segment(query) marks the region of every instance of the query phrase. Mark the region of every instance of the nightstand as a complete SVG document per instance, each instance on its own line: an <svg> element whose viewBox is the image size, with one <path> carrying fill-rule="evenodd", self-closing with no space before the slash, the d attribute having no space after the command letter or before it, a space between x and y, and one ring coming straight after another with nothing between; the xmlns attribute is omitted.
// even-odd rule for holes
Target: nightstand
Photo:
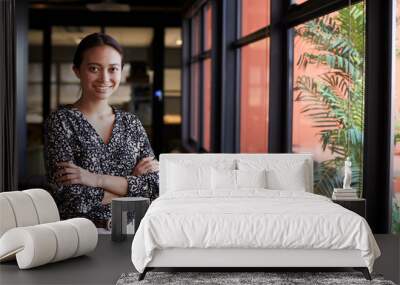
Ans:
<svg viewBox="0 0 400 285"><path fill-rule="evenodd" d="M332 199L333 202L338 204L344 207L345 208L350 210L356 213L364 218L366 218L366 200L362 198L360 199L350 199L344 200Z"/></svg>
<svg viewBox="0 0 400 285"><path fill-rule="evenodd" d="M111 226L112 234L112 241L124 241L127 237L127 232L128 212L134 212L135 233L136 232L142 219L144 216L150 204L150 199L141 197L122 197L112 199L112 203L111 207L112 211L112 228Z"/></svg>

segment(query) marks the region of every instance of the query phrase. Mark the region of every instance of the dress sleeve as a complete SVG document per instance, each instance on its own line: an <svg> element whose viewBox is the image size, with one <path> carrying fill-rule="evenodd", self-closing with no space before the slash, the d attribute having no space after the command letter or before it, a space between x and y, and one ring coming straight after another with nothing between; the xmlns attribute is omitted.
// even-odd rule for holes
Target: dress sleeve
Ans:
<svg viewBox="0 0 400 285"><path fill-rule="evenodd" d="M158 197L159 191L159 171L155 172L151 172L140 176L127 176L128 186L128 196L133 196L131 197L140 196L149 198L153 200ZM154 157L154 153L152 149L145 130L142 125L138 119L136 119L137 128L136 129L138 139L139 147L139 152L138 161L146 157Z"/></svg>
<svg viewBox="0 0 400 285"><path fill-rule="evenodd" d="M64 118L61 114L54 113L49 116L44 125L44 155L47 178L49 183L55 185L53 194L56 201L59 206L60 214L64 217L74 215L75 212L85 213L88 205L84 205L90 200L96 203L101 201L103 196L102 191L91 191L91 198L85 196L88 196L87 186L77 184L73 185L63 186L56 183L56 178L55 174L58 168L57 168L56 163L61 162L71 161L76 164L74 157L72 146L73 133L67 126L67 118ZM64 206L60 208L61 203Z"/></svg>

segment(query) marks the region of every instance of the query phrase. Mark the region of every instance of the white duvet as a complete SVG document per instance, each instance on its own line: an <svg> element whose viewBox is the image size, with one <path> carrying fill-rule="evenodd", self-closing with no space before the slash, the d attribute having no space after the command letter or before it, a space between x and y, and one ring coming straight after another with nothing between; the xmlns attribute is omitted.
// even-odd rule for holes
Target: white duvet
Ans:
<svg viewBox="0 0 400 285"><path fill-rule="evenodd" d="M165 194L154 201L148 210L139 227L132 244L132 261L136 269L141 273L152 258L155 249L176 248L258 248L347 249L359 249L367 267L372 271L374 260L380 255L380 251L365 219L354 213L332 202L326 197L305 192L251 189L232 192L227 192L210 193L195 191L174 192Z"/></svg>

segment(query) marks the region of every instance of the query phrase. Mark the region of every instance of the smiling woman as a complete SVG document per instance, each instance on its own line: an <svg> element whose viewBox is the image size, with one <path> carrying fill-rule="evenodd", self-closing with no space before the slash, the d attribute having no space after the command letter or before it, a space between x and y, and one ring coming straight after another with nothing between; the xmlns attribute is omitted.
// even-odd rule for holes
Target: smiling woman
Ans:
<svg viewBox="0 0 400 285"><path fill-rule="evenodd" d="M90 219L99 227L106 227L111 216L110 203L112 198L124 196L142 196L154 199L158 194L158 165L143 126L135 115L115 109L109 105L108 100L117 89L121 79L121 73L123 66L123 52L121 46L111 37L105 34L95 33L84 38L78 46L73 59L73 70L80 81L82 93L80 99L73 104L61 107L50 115L45 124L45 156L47 175L49 182L57 186L54 195L60 212L61 218L86 217Z"/></svg>

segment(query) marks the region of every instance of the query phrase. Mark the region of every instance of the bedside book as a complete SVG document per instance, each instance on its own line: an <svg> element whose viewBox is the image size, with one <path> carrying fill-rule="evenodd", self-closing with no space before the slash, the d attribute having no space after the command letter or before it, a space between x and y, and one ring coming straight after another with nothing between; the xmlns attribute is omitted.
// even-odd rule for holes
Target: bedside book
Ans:
<svg viewBox="0 0 400 285"><path fill-rule="evenodd" d="M358 198L357 194L357 190L352 188L334 188L334 191L332 195L332 199L340 200L341 199L345 200L356 199Z"/></svg>
<svg viewBox="0 0 400 285"><path fill-rule="evenodd" d="M334 188L334 192L339 193L356 193L357 191L356 189L352 188Z"/></svg>
<svg viewBox="0 0 400 285"><path fill-rule="evenodd" d="M357 195L348 196L344 196L338 195L333 194L332 197L333 200L355 200L359 199Z"/></svg>

